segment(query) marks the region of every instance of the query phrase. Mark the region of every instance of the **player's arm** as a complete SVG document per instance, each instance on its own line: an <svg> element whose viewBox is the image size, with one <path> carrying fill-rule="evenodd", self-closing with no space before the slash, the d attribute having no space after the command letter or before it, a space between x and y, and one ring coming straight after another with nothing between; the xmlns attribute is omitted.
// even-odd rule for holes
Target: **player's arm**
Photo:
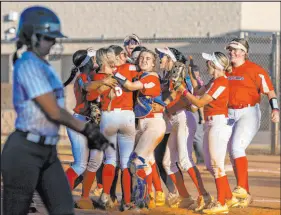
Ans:
<svg viewBox="0 0 281 215"><path fill-rule="evenodd" d="M129 90L132 91L140 90L144 88L144 84L140 81L130 82L132 81L130 81L124 76L118 72L116 73L115 73L114 77L118 82L120 85Z"/></svg>
<svg viewBox="0 0 281 215"><path fill-rule="evenodd" d="M171 91L169 95L164 102L167 106L169 104L176 98L177 92L178 91L173 91L175 90Z"/></svg>
<svg viewBox="0 0 281 215"><path fill-rule="evenodd" d="M269 102L270 105L272 110L271 117L272 122L279 122L280 118L280 109L279 109L277 97L272 83L268 74L263 68L260 68L257 73L258 77L257 77L259 85L260 92L267 95Z"/></svg>
<svg viewBox="0 0 281 215"><path fill-rule="evenodd" d="M97 80L89 82L84 82L83 89L87 91L96 90L101 87L105 85L106 86L109 88L107 89L112 88L118 85L118 82L110 76L108 77L107 77L101 80Z"/></svg>
<svg viewBox="0 0 281 215"><path fill-rule="evenodd" d="M188 99L191 103L199 108L200 108L208 104L213 101L213 99L210 95L206 94L205 94L200 98L198 98L191 94L185 87L181 85L178 90L180 92L181 92L184 97Z"/></svg>

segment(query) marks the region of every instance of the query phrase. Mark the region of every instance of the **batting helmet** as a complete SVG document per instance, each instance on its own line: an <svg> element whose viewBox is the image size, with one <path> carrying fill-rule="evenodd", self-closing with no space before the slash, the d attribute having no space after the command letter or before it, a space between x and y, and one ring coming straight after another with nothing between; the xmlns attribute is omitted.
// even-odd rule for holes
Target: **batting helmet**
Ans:
<svg viewBox="0 0 281 215"><path fill-rule="evenodd" d="M22 12L20 18L17 33L17 39L18 39L25 44L27 44L30 42L32 35L37 34L44 35L53 38L61 38L65 37L61 32L61 26L60 21L58 17L54 12L47 8L39 6L34 6L26 9Z"/></svg>

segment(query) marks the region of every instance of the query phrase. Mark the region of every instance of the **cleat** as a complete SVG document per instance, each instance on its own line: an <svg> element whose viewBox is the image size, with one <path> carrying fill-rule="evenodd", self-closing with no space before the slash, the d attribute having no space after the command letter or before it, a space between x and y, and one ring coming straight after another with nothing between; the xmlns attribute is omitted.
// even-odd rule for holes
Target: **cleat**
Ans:
<svg viewBox="0 0 281 215"><path fill-rule="evenodd" d="M126 211L130 210L137 211L139 210L134 204L133 202L127 203L127 204L123 202L123 199L120 206L120 211Z"/></svg>
<svg viewBox="0 0 281 215"><path fill-rule="evenodd" d="M214 198L208 193L205 195L198 196L197 201L197 206L194 210L195 212L199 212L208 207L214 200Z"/></svg>
<svg viewBox="0 0 281 215"><path fill-rule="evenodd" d="M239 204L239 200L234 196L232 196L232 199L227 200L226 198L225 202L229 209L230 208L234 208L238 206Z"/></svg>
<svg viewBox="0 0 281 215"><path fill-rule="evenodd" d="M156 207L154 195L154 192L150 192L152 193L149 193L148 198L149 199L147 204L149 209L155 208Z"/></svg>
<svg viewBox="0 0 281 215"><path fill-rule="evenodd" d="M246 189L243 188L239 186L238 186L236 187L235 187L232 193L232 195L236 197L236 198L243 199L247 198L248 193L247 193Z"/></svg>
<svg viewBox="0 0 281 215"><path fill-rule="evenodd" d="M96 187L95 188L93 192L93 196L96 197L100 197L102 193L103 189L104 188L99 188L98 186Z"/></svg>
<svg viewBox="0 0 281 215"><path fill-rule="evenodd" d="M208 208L207 209L203 209L203 214L226 214L230 211L229 210L226 204L225 205L221 205L221 203L219 202L214 203L210 204Z"/></svg>
<svg viewBox="0 0 281 215"><path fill-rule="evenodd" d="M75 203L75 208L82 209L94 209L93 203L91 199L89 198L83 198L83 197L76 202Z"/></svg>
<svg viewBox="0 0 281 215"><path fill-rule="evenodd" d="M164 192L160 191L156 191L155 203L156 207L160 207L165 205L165 196Z"/></svg>
<svg viewBox="0 0 281 215"><path fill-rule="evenodd" d="M178 208L180 204L180 203L182 200L180 196L179 197L178 193L173 193L169 192L168 195L167 200L167 204L168 204L170 208Z"/></svg>
<svg viewBox="0 0 281 215"><path fill-rule="evenodd" d="M247 194L247 197L243 199L237 199L239 200L238 205L238 207L243 208L245 208L249 206L253 201L253 199L251 195L249 194Z"/></svg>
<svg viewBox="0 0 281 215"><path fill-rule="evenodd" d="M114 203L113 203L109 194L103 193L102 193L101 197L100 195L99 203L102 208L106 210L107 209L113 208L114 207Z"/></svg>

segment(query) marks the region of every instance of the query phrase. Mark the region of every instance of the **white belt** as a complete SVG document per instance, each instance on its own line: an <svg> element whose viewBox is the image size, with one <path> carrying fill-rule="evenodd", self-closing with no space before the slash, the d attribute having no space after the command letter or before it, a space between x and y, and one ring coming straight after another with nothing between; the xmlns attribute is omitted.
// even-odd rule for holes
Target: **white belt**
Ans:
<svg viewBox="0 0 281 215"><path fill-rule="evenodd" d="M49 136L42 136L34 134L33 134L29 132L26 137L26 139L33 142L38 143L43 139L45 141L41 142L45 145L56 145L59 140L59 136L53 136L55 137Z"/></svg>

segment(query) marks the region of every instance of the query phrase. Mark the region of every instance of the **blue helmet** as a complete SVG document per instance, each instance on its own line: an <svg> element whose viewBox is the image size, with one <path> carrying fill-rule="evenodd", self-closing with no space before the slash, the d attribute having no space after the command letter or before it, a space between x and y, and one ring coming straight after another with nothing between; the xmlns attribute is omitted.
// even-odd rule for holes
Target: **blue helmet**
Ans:
<svg viewBox="0 0 281 215"><path fill-rule="evenodd" d="M26 44L29 40L30 41L33 34L38 34L47 36L53 38L61 38L65 37L61 32L61 26L60 21L58 17L54 12L47 8L39 6L33 6L24 10L21 14L19 21L17 33L17 38Z"/></svg>

